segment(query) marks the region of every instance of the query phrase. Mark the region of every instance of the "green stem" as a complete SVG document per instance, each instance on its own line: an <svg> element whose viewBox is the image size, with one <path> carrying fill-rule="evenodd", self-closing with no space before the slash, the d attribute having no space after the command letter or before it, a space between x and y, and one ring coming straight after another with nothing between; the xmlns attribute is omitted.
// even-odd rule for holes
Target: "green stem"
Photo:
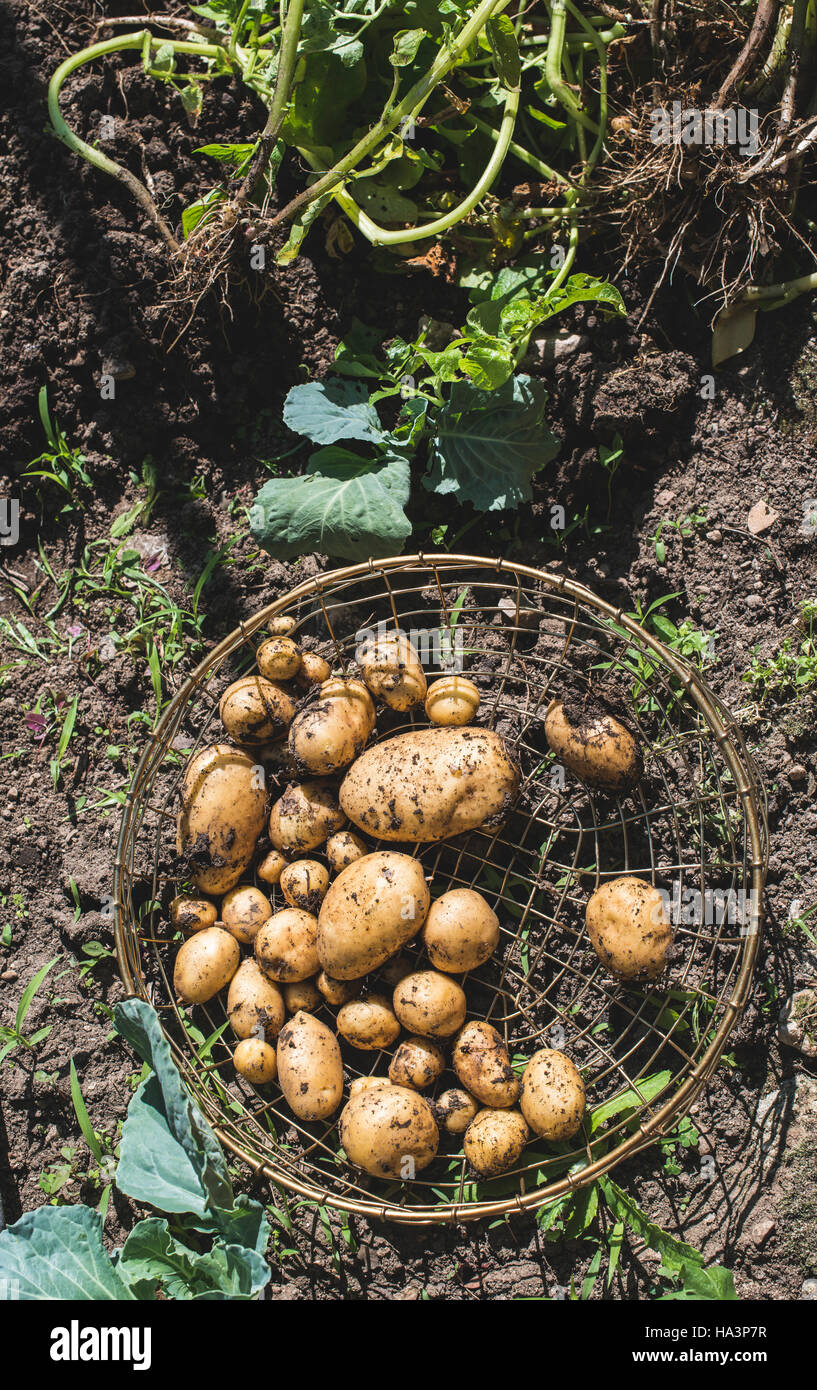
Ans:
<svg viewBox="0 0 817 1390"><path fill-rule="evenodd" d="M779 300L779 304L767 306L773 308L781 307L801 294L817 291L817 271L792 280L782 282L773 285L760 287L749 287L743 297L743 302L750 303L758 303L758 307L762 307L759 301L770 300Z"/></svg>
<svg viewBox="0 0 817 1390"><path fill-rule="evenodd" d="M304 9L304 0L290 0L283 30L276 82L268 117L252 162L237 195L237 201L242 204L252 195L267 167L284 121L292 91L298 55L298 47Z"/></svg>
<svg viewBox="0 0 817 1390"><path fill-rule="evenodd" d="M566 33L567 13L567 0L551 0L551 28L546 55L545 76L551 90L576 123L593 133L598 135L598 126L584 112L562 76L562 65Z"/></svg>

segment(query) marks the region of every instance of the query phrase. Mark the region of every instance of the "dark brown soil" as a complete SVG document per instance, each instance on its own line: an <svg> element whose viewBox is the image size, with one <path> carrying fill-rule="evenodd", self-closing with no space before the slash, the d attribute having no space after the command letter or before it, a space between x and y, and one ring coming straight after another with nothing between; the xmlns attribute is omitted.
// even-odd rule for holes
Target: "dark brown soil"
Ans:
<svg viewBox="0 0 817 1390"><path fill-rule="evenodd" d="M533 507L469 531L469 549L562 569L629 611L673 593L667 613L717 635L708 678L742 719L768 790L771 839L766 937L750 1003L729 1056L692 1114L702 1140L667 1173L662 1153L644 1154L617 1175L654 1219L732 1268L742 1297L796 1298L817 1269L817 1235L802 1185L814 1182L817 1136L811 1062L776 1042L777 1009L791 991L815 978L817 954L788 920L817 900L814 696L758 705L742 678L756 650L769 657L797 630L799 607L817 591L816 544L802 533L807 501L817 495L817 333L809 302L761 318L754 347L718 374L714 401L700 394L709 367L707 321L690 305L682 280L662 291L641 333L634 330L650 287L619 280L632 312L627 324L607 324L582 309L564 322L580 342L552 366L544 356L532 366L549 383L552 425L564 440L559 459L537 478ZM3 359L0 417L7 496L21 498L20 542L3 548L2 616L44 639L41 617L58 599L40 556L45 555L57 584L142 494L134 481L147 454L157 467L160 495L149 521L129 536L174 600L188 607L208 549L234 543L202 598L204 644L213 643L261 605L329 562L317 555L286 565L257 558L241 511L269 474L264 462L293 447L280 419L283 394L306 373L322 372L351 317L411 333L421 312L455 322L464 310L459 292L425 273L374 279L364 247L335 259L318 228L296 266L232 297L230 318L207 302L175 347L165 258L124 193L68 154L46 131L45 86L56 63L88 39L101 5L8 2L0 15L0 83L4 92L0 325ZM61 635L81 625L72 653L28 655L4 641L0 718L6 774L0 817L0 924L11 928L0 954L0 1023L10 1025L22 990L42 964L59 959L32 1004L23 1030L52 1029L34 1049L18 1048L0 1069L0 1183L7 1222L48 1199L40 1182L68 1146L76 1151L75 1173L61 1194L98 1201L68 1090L73 1057L93 1124L114 1142L131 1094L135 1060L112 1034L109 1008L122 993L112 956L82 954L90 942L112 948L110 896L119 807L103 795L127 785L145 730L128 716L155 703L145 655L111 650L117 615L103 592L81 606L73 589L55 619ZM273 1298L507 1298L546 1294L580 1280L594 1252L589 1243L544 1244L531 1221L417 1233L353 1221L351 1248L336 1228L333 1248L316 1212L305 1209L279 1238ZM237 92L208 98L197 129L189 129L173 96L145 85L136 69L98 68L72 85L71 119L88 129L102 112L117 115L123 150L143 157L172 213L195 193L200 143L254 131L258 115ZM36 395L46 382L52 411L94 478L84 512L58 515L57 492L18 479L43 446ZM57 737L25 716L45 692L59 708L79 695L76 730L56 792L49 771ZM658 1257L633 1245L607 1297L649 1298ZM610 488L597 453L618 431L627 451ZM418 546L444 516L423 493L414 501ZM584 520L557 549L548 523L554 503ZM105 1231L117 1243L134 1218L127 1201L114 1197ZM778 518L760 537L747 531L748 511L763 500ZM705 517L685 540L667 524L694 513ZM99 376L115 364L115 400L100 400ZM588 246L580 268L617 272ZM197 658L193 645L172 673L176 684ZM663 564L653 538L662 522Z"/></svg>

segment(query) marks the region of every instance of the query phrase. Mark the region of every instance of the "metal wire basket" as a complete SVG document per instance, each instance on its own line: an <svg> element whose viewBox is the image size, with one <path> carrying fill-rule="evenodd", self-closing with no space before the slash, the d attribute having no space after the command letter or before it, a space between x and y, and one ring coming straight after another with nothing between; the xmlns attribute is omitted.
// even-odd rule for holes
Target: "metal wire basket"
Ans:
<svg viewBox="0 0 817 1390"><path fill-rule="evenodd" d="M185 1081L227 1149L289 1191L334 1209L417 1225L531 1211L593 1180L662 1135L686 1112L714 1070L746 1001L759 946L767 838L764 796L738 725L698 672L628 616L569 578L517 564L468 556L423 554L369 562L312 577L250 619L217 646L170 702L140 760L122 817L114 880L116 949L125 988L156 1006ZM182 886L175 851L176 797L188 751L224 737L216 705L225 685L253 667L256 642L280 613L296 619L295 638L343 671L352 669L360 634L383 623L411 634L430 676L462 668L482 691L478 725L497 729L515 744L524 775L517 805L499 832L473 832L439 844L406 847L421 859L435 896L450 886L477 886L498 913L503 934L496 955L464 981L471 1018L489 1019L504 1035L513 1060L544 1046L563 1047L587 1079L588 1108L583 1131L567 1145L533 1140L513 1171L490 1181L472 1179L457 1140L443 1142L436 1160L410 1183L379 1182L350 1167L339 1148L335 1122L309 1125L294 1118L275 1085L256 1090L235 1075L223 1002L185 1011L175 1001L170 981L177 942L167 919L167 902ZM591 948L584 925L586 899L601 881L636 873L671 894L677 927L673 961L659 983L626 987L608 976ZM544 739L544 717L551 698L599 691L642 738L646 773L633 794L620 799L591 792L555 762ZM389 1058L342 1045L347 1075L385 1074ZM378 739L426 720L421 714L378 716Z"/></svg>

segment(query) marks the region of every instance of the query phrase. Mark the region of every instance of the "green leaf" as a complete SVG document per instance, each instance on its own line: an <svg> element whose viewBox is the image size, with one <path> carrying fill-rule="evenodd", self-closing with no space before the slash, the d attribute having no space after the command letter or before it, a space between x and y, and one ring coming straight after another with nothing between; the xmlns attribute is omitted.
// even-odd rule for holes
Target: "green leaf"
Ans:
<svg viewBox="0 0 817 1390"><path fill-rule="evenodd" d="M681 1270L685 1264L703 1266L703 1255L687 1243L677 1239L651 1221L632 1198L621 1189L609 1176L605 1175L598 1180L602 1192L616 1220L622 1221L642 1238L647 1246L658 1251L666 1268L672 1270Z"/></svg>
<svg viewBox="0 0 817 1390"><path fill-rule="evenodd" d="M118 1274L102 1243L102 1220L98 1214L82 1204L62 1207L46 1206L25 1214L12 1226L0 1234L0 1277L13 1292L9 1296L25 1300L120 1301L133 1300L134 1294Z"/></svg>
<svg viewBox="0 0 817 1390"><path fill-rule="evenodd" d="M329 190L307 205L303 211L292 223L287 240L283 246L276 254L276 264L285 266L290 264L297 258L302 244L312 224L333 199L333 190Z"/></svg>
<svg viewBox="0 0 817 1390"><path fill-rule="evenodd" d="M732 1272L722 1266L716 1265L704 1268L694 1264L683 1263L678 1270L683 1282L680 1288L661 1296L657 1301L738 1301Z"/></svg>
<svg viewBox="0 0 817 1390"><path fill-rule="evenodd" d="M467 383L455 383L448 400L438 413L431 447L429 469L423 480L425 489L472 503L479 510L485 512L514 508L531 499L531 477L557 454L559 443L543 420L547 395L541 383L530 377L519 375L494 392L480 390Z"/></svg>
<svg viewBox="0 0 817 1390"><path fill-rule="evenodd" d="M102 1160L102 1150L90 1120L81 1090L80 1085L73 1058L70 1058L70 1086L73 1104L81 1132L90 1151L99 1164Z"/></svg>
<svg viewBox="0 0 817 1390"><path fill-rule="evenodd" d="M623 1114L636 1112L643 1104L648 1104L669 1085L673 1074L668 1070L640 1079L622 1093L596 1107L589 1117L591 1135L610 1120Z"/></svg>
<svg viewBox="0 0 817 1390"><path fill-rule="evenodd" d="M158 1285L168 1298L179 1300L199 1300L216 1298L232 1300L253 1299L269 1280L270 1272L266 1262L252 1249L239 1245L226 1245L217 1240L209 1252L201 1253L192 1250L172 1236L164 1219L149 1218L137 1224L128 1236L120 1253L117 1268L140 1300L154 1299Z"/></svg>
<svg viewBox="0 0 817 1390"><path fill-rule="evenodd" d="M388 376L388 370L378 356L376 350L380 345L385 335L382 329L369 327L355 318L336 350L334 366L336 370L347 376L380 379Z"/></svg>
<svg viewBox="0 0 817 1390"><path fill-rule="evenodd" d="M508 89L515 89L519 87L521 79L521 61L515 29L512 20L505 14L490 17L485 28L485 33L492 52L495 69L502 85Z"/></svg>
<svg viewBox="0 0 817 1390"><path fill-rule="evenodd" d="M754 340L757 314L757 306L750 303L739 302L726 308L719 313L714 324L711 348L712 364L715 368L729 358L745 351Z"/></svg>
<svg viewBox="0 0 817 1390"><path fill-rule="evenodd" d="M56 957L38 970L22 993L16 1012L15 1027L17 1032L21 1033L31 1003L37 991L49 972L60 958Z"/></svg>
<svg viewBox="0 0 817 1390"><path fill-rule="evenodd" d="M393 50L389 59L390 63L397 68L409 65L414 61L419 47L426 35L424 29L412 29L399 32L395 35Z"/></svg>
<svg viewBox="0 0 817 1390"><path fill-rule="evenodd" d="M343 440L355 440L379 443L384 439L384 432L376 412L369 402L366 389L352 381L331 378L293 387L289 392L284 403L283 418L288 428L319 444L328 445Z"/></svg>

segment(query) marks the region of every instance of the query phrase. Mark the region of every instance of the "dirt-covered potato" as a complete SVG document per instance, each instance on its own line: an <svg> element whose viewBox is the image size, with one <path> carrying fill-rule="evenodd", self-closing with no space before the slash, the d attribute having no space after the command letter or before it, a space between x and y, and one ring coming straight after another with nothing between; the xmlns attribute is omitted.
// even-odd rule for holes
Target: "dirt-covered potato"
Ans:
<svg viewBox="0 0 817 1390"><path fill-rule="evenodd" d="M439 1130L428 1102L414 1090L387 1084L362 1089L352 1096L342 1111L339 1122L339 1138L349 1162L375 1177L411 1180L434 1159L439 1143Z"/></svg>
<svg viewBox="0 0 817 1390"><path fill-rule="evenodd" d="M466 1130L463 1145L464 1154L471 1168L477 1176L489 1177L496 1176L509 1170L518 1162L529 1139L529 1130L524 1118L518 1111L505 1109L482 1109Z"/></svg>
<svg viewBox="0 0 817 1390"><path fill-rule="evenodd" d="M254 1085L266 1084L275 1080L277 1075L277 1062L275 1048L261 1038L250 1037L239 1042L235 1049L233 1056L234 1065L237 1072Z"/></svg>
<svg viewBox="0 0 817 1390"><path fill-rule="evenodd" d="M342 830L329 837L324 848L324 852L333 871L338 874L345 868L368 853L368 848L362 838L353 832L346 830Z"/></svg>
<svg viewBox="0 0 817 1390"><path fill-rule="evenodd" d="M170 920L173 927L186 933L191 934L214 925L218 919L217 907L207 899L179 895L173 899L170 905Z"/></svg>
<svg viewBox="0 0 817 1390"><path fill-rule="evenodd" d="M342 827L346 817L339 807L335 790L326 781L312 780L288 786L282 797L272 805L269 821L269 836L275 848L286 854L297 854L317 848L333 833Z"/></svg>
<svg viewBox="0 0 817 1390"><path fill-rule="evenodd" d="M272 636L259 646L256 657L259 670L264 677L271 681L286 681L295 676L301 667L302 655L299 646L288 636Z"/></svg>
<svg viewBox="0 0 817 1390"><path fill-rule="evenodd" d="M318 922L318 951L321 965L327 973L341 980L359 978L377 968L420 931L429 907L429 892L421 864L413 857L393 851L379 851L362 857L342 871L332 883L321 907Z"/></svg>
<svg viewBox="0 0 817 1390"><path fill-rule="evenodd" d="M262 1031L266 1041L273 1041L279 1033L285 1018L285 1007L283 995L279 987L265 976L253 958L247 958L241 962L230 983L227 999L227 1012L233 1032L240 1039L247 1039Z"/></svg>
<svg viewBox="0 0 817 1390"><path fill-rule="evenodd" d="M434 1083L445 1069L445 1056L440 1046L430 1038L414 1035L403 1040L396 1050L391 1060L388 1073L390 1081L394 1084L421 1091Z"/></svg>
<svg viewBox="0 0 817 1390"><path fill-rule="evenodd" d="M240 944L251 945L260 927L272 915L272 907L267 897L257 888L251 885L240 885L227 893L223 898L221 912L221 919L224 925Z"/></svg>
<svg viewBox="0 0 817 1390"><path fill-rule="evenodd" d="M246 752L227 744L215 744L202 749L192 757L186 768L181 787L181 808L177 822L177 852L187 858L191 878L202 892L215 894L225 893L236 884L247 868L264 825L267 798L263 768Z"/></svg>
<svg viewBox="0 0 817 1390"><path fill-rule="evenodd" d="M296 983L315 975L319 968L317 949L317 920L312 914L296 908L286 908L272 915L259 929L254 942L256 958L261 969L272 980L283 983Z"/></svg>
<svg viewBox="0 0 817 1390"><path fill-rule="evenodd" d="M283 736L295 715L295 704L290 695L280 686L260 676L250 675L242 678L230 685L223 693L219 705L219 713L226 732L237 743L252 746L260 745Z"/></svg>
<svg viewBox="0 0 817 1390"><path fill-rule="evenodd" d="M290 726L288 744L291 757L297 770L307 775L328 776L348 766L366 745L375 723L375 708L368 690L360 680L332 678L322 684L317 701L306 706L295 718Z"/></svg>
<svg viewBox="0 0 817 1390"><path fill-rule="evenodd" d="M355 826L378 839L423 842L435 841L476 828L494 829L501 824L516 798L521 770L501 737L488 729L431 728L398 735L366 749L347 772L340 789L340 805Z"/></svg>
<svg viewBox="0 0 817 1390"><path fill-rule="evenodd" d="M174 964L174 988L176 995L189 1004L202 1004L210 1000L231 981L238 968L240 960L240 950L237 942L224 928L213 926L197 932L186 940L179 949Z"/></svg>
<svg viewBox="0 0 817 1390"><path fill-rule="evenodd" d="M316 978L310 978L302 981L285 984L283 990L285 1005L288 1013L295 1014L301 1011L312 1013L318 1009L324 1001L317 985Z"/></svg>
<svg viewBox="0 0 817 1390"><path fill-rule="evenodd" d="M282 894L288 904L314 914L318 911L329 886L329 873L325 866L314 860L299 860L289 865L282 871L279 882Z"/></svg>
<svg viewBox="0 0 817 1390"><path fill-rule="evenodd" d="M277 637L288 636L292 633L296 626L296 621L292 616L281 614L277 614L271 621L268 629L271 635Z"/></svg>
<svg viewBox="0 0 817 1390"><path fill-rule="evenodd" d="M353 999L343 1005L337 1015L337 1030L354 1047L364 1051L385 1049L391 1045L399 1035L400 1025L393 1012L390 1002L385 996L372 994L363 999Z"/></svg>
<svg viewBox="0 0 817 1390"><path fill-rule="evenodd" d="M466 996L461 986L448 976L434 971L419 971L406 976L395 988L393 999L395 1013L399 1021L410 1033L428 1037L450 1037L462 1027L466 1012Z"/></svg>
<svg viewBox="0 0 817 1390"><path fill-rule="evenodd" d="M397 631L370 634L361 647L358 657L364 680L370 691L392 709L404 712L422 702L426 694L427 682L416 649L404 633Z"/></svg>
<svg viewBox="0 0 817 1390"><path fill-rule="evenodd" d="M430 960L436 969L447 973L460 974L477 968L491 956L499 943L499 920L483 896L473 889L463 887L449 890L432 903L422 933L422 940Z"/></svg>
<svg viewBox="0 0 817 1390"><path fill-rule="evenodd" d="M553 700L547 711L545 721L545 734L548 745L558 760L571 770L584 784L593 789L623 794L632 790L643 774L643 761L639 747L631 732L619 721L603 711L588 711L582 706L565 706L561 701Z"/></svg>
<svg viewBox="0 0 817 1390"><path fill-rule="evenodd" d="M324 1120L333 1114L341 1102L343 1090L343 1073L340 1049L336 1037L326 1025L306 1011L299 1011L283 1027L278 1037L277 1048L278 1080L283 1094L294 1114L303 1121Z"/></svg>
<svg viewBox="0 0 817 1390"><path fill-rule="evenodd" d="M623 981L654 980L665 970L669 950L673 940L673 929L665 910L663 897L656 888L636 877L626 876L605 883L592 894L586 909L586 922L591 942L601 962L612 975Z"/></svg>
<svg viewBox="0 0 817 1390"><path fill-rule="evenodd" d="M425 701L425 712L432 723L443 726L463 726L472 722L478 711L480 703L480 694L476 685L464 677L455 675L441 678L435 681L429 686Z"/></svg>
<svg viewBox="0 0 817 1390"><path fill-rule="evenodd" d="M303 651L301 661L301 665L295 677L296 684L302 688L309 688L316 685L321 685L330 678L331 670L328 662L314 652Z"/></svg>
<svg viewBox="0 0 817 1390"><path fill-rule="evenodd" d="M571 1138L580 1128L585 1109L586 1100L584 1083L574 1063L563 1052L545 1047L532 1055L524 1070L520 1098L520 1108L527 1123L534 1133L552 1142Z"/></svg>
<svg viewBox="0 0 817 1390"><path fill-rule="evenodd" d="M507 1108L515 1104L519 1095L519 1081L511 1065L503 1038L492 1025L481 1021L470 1021L462 1029L456 1039L452 1053L452 1066L463 1086L485 1106L491 1109Z"/></svg>
<svg viewBox="0 0 817 1390"><path fill-rule="evenodd" d="M350 1100L364 1091L391 1085L391 1082L387 1078L372 1076L361 1076L352 1080L349 1089Z"/></svg>
<svg viewBox="0 0 817 1390"><path fill-rule="evenodd" d="M316 978L317 987L322 997L330 1006L339 1008L355 997L360 991L362 982L358 980L339 980L329 975L322 969Z"/></svg>
<svg viewBox="0 0 817 1390"><path fill-rule="evenodd" d="M465 1132L479 1111L479 1103L464 1090L456 1088L444 1091L437 1099L434 1108L438 1122L449 1134L457 1135Z"/></svg>
<svg viewBox="0 0 817 1390"><path fill-rule="evenodd" d="M256 872L258 877L264 882L271 885L276 885L280 880L281 874L289 862L278 850L271 850L264 858L258 866Z"/></svg>

